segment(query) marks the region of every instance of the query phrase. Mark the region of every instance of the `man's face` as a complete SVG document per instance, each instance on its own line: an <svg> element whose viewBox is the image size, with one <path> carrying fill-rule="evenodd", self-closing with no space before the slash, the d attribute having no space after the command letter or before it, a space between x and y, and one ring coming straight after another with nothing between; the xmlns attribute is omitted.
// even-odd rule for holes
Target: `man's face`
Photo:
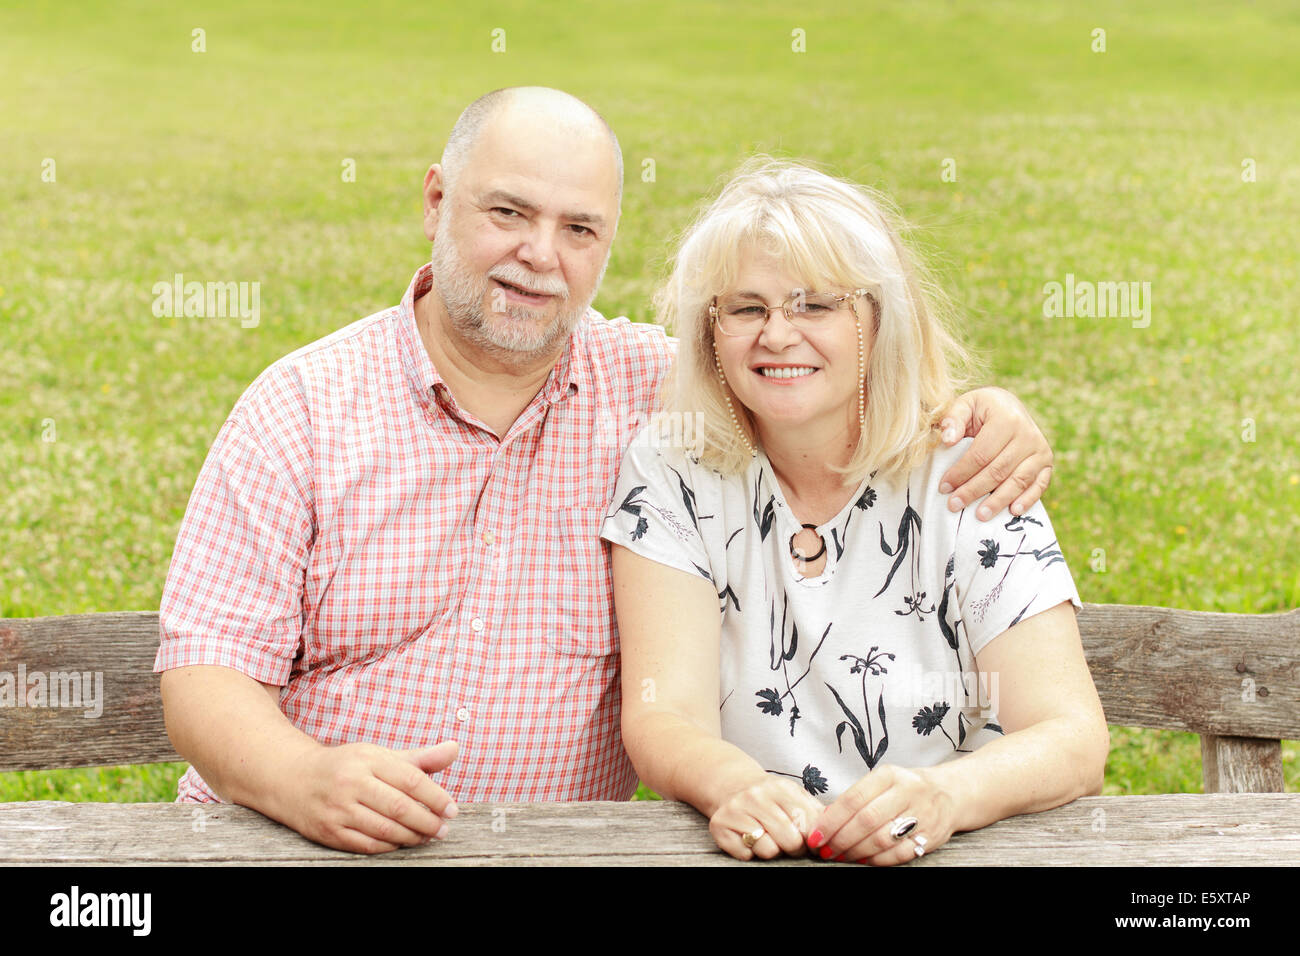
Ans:
<svg viewBox="0 0 1300 956"><path fill-rule="evenodd" d="M506 108L486 123L450 191L431 210L436 217L432 263L433 276L453 328L475 346L518 361L553 353L591 304L604 273L617 220L617 176L610 143L599 131L571 130Z"/></svg>

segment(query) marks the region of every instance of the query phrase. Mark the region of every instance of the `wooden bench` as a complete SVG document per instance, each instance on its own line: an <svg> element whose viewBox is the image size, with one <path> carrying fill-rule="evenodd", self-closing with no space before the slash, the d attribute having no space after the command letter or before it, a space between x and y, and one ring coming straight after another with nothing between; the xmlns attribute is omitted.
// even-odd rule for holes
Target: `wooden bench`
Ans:
<svg viewBox="0 0 1300 956"><path fill-rule="evenodd" d="M1300 610L1266 615L1212 613L1139 606L1086 605L1079 619L1085 651L1109 724L1200 733L1205 793L1279 793L1284 790L1280 740L1300 738ZM183 760L173 749L165 730L158 680L152 669L159 641L157 612L122 612L23 619L0 619L0 675L36 674L103 673L102 715L85 717L86 708L17 706L0 710L0 772Z"/></svg>

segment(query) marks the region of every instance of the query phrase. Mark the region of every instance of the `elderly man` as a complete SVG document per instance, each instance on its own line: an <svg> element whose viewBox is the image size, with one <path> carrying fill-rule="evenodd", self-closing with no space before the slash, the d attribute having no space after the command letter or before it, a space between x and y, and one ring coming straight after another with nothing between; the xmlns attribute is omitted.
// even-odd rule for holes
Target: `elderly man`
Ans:
<svg viewBox="0 0 1300 956"><path fill-rule="evenodd" d="M241 396L208 453L182 523L161 606L161 644L157 659L169 734L192 765L181 781L179 799L248 805L326 846L378 853L445 836L458 801L627 799L637 782L620 741L618 655L607 555L596 531L615 484L622 443L652 410L675 343L658 327L604 318L589 309L604 271L619 217L623 165L615 134L591 108L559 90L521 88L490 93L466 109L424 182L424 230L433 245L432 261L417 272L399 305L354 323L275 362ZM957 508L994 489L989 513L1037 501L1050 475L1051 451L1016 399L999 389L965 395L949 411L950 442L969 430L980 437L948 477Z"/></svg>

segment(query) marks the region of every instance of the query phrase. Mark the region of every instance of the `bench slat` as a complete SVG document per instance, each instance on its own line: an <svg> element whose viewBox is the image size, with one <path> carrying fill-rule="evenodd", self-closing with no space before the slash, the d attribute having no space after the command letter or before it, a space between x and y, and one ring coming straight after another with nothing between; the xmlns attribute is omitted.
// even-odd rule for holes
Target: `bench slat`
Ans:
<svg viewBox="0 0 1300 956"><path fill-rule="evenodd" d="M16 679L21 667L31 685L33 674L82 673L102 674L102 715L85 717L86 708L14 706L0 709L0 772L175 761L181 760L166 734L159 688L159 676L152 670L159 643L158 612L116 612L23 619L0 619L0 681L6 672Z"/></svg>
<svg viewBox="0 0 1300 956"><path fill-rule="evenodd" d="M1300 739L1300 609L1278 614L1257 615L1201 612L1155 607L1087 604L1079 619L1085 654L1109 724L1229 736L1274 739Z"/></svg>
<svg viewBox="0 0 1300 956"><path fill-rule="evenodd" d="M1279 793L1285 791L1280 742L1250 738L1217 736L1208 734L1201 737L1201 747L1203 770L1203 789L1205 793Z"/></svg>
<svg viewBox="0 0 1300 956"><path fill-rule="evenodd" d="M1087 604L1079 619L1085 654L1111 725L1190 731L1220 739L1207 745L1214 768L1214 787L1257 789L1280 779L1280 760L1276 772L1268 768L1277 749L1266 742L1300 738L1300 610L1268 615L1221 614L1153 607ZM103 674L102 716L86 719L83 708L19 707L0 709L0 772L180 760L166 735L157 676L152 670L159 639L157 611L112 613L0 620L0 674L69 672ZM1223 738L1257 738L1265 743L1257 747Z"/></svg>

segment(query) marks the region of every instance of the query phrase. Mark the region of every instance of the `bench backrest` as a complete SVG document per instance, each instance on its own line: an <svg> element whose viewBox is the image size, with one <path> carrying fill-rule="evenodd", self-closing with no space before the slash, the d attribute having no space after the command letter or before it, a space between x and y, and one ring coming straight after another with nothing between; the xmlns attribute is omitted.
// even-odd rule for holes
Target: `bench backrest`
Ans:
<svg viewBox="0 0 1300 956"><path fill-rule="evenodd" d="M1200 733L1205 792L1283 792L1280 740L1300 738L1300 609L1280 614L1258 615L1198 612L1155 607L1088 604L1079 618L1084 650L1109 724ZM0 702L16 704L0 708L0 771L180 761L166 734L157 676L152 669L159 642L158 612L119 612L55 617L0 620ZM88 717L89 702L97 674L102 676L101 714ZM79 707L47 705L70 700L74 675L83 694ZM44 681L46 706L42 705L36 674ZM13 691L5 699L6 673Z"/></svg>

